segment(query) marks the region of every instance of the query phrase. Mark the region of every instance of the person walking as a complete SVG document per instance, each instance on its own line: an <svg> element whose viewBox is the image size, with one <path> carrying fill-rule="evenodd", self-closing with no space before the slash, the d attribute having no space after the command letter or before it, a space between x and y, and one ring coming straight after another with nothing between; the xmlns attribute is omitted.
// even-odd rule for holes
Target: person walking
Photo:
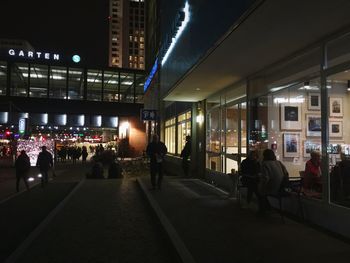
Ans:
<svg viewBox="0 0 350 263"><path fill-rule="evenodd" d="M147 154L150 158L150 172L152 188L154 190L156 189L156 185L159 190L160 190L163 176L163 169L162 164L165 156L167 152L167 148L165 144L163 142L159 141L159 137L156 134L152 136L152 142L149 143L146 150ZM157 173L158 175L158 179L156 179Z"/></svg>
<svg viewBox="0 0 350 263"><path fill-rule="evenodd" d="M28 156L25 151L26 150L22 150L20 154L17 158L15 162L16 174L16 191L19 192L19 187L20 179L23 179L25 185L27 190L29 191L28 177L28 173L30 169L30 160Z"/></svg>
<svg viewBox="0 0 350 263"><path fill-rule="evenodd" d="M182 151L181 152L180 157L182 157L182 166L184 173L184 174L187 178L189 175L189 167L190 163L189 160L188 160L191 155L191 136L187 135L189 136L186 136L186 143Z"/></svg>
<svg viewBox="0 0 350 263"><path fill-rule="evenodd" d="M83 146L82 149L82 162L85 163L88 155L87 147L85 146Z"/></svg>
<svg viewBox="0 0 350 263"><path fill-rule="evenodd" d="M42 146L42 150L39 154L37 160L36 166L39 167L41 174L41 184L43 188L44 186L44 185L48 183L48 172L50 168L53 168L53 158L51 153L47 151L47 147L46 146Z"/></svg>

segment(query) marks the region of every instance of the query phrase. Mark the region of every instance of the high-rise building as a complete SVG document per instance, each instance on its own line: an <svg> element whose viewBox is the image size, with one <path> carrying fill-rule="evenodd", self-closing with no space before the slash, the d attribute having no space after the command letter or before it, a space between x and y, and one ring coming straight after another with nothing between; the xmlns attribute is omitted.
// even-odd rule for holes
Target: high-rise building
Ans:
<svg viewBox="0 0 350 263"><path fill-rule="evenodd" d="M110 0L110 13L109 20L110 18L109 35L109 66L114 67L138 69L145 69L145 9L144 0Z"/></svg>

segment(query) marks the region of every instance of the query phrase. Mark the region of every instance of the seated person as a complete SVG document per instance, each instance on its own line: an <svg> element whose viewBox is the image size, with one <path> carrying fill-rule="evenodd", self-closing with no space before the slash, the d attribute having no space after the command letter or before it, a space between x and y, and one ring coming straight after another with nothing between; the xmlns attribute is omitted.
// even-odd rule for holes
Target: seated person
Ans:
<svg viewBox="0 0 350 263"><path fill-rule="evenodd" d="M122 175L122 169L119 163L115 161L113 161L110 165L108 171L108 178L111 179L116 178L120 178L124 177Z"/></svg>
<svg viewBox="0 0 350 263"><path fill-rule="evenodd" d="M260 172L260 165L258 161L258 156L257 151L253 150L249 152L248 157L244 160L242 162L240 166L240 173L242 177L241 180L242 184L247 187L247 203L249 204L251 201L253 193L258 197L257 182L258 184L258 176Z"/></svg>
<svg viewBox="0 0 350 263"><path fill-rule="evenodd" d="M274 151L270 149L266 149L263 153L263 161L261 166L262 174L259 183L259 192L260 196L259 203L259 212L262 213L270 206L266 196L270 195L277 195L281 193L281 190L289 185L289 177L288 172L285 166L280 161L276 160L276 157Z"/></svg>
<svg viewBox="0 0 350 263"><path fill-rule="evenodd" d="M306 189L315 190L321 193L322 189L321 171L320 167L321 163L320 158L320 153L317 151L312 151L310 155L311 155L311 159L306 162L305 167L305 171L303 184L303 188Z"/></svg>
<svg viewBox="0 0 350 263"><path fill-rule="evenodd" d="M341 153L341 161L336 164L332 170L330 177L331 189L331 199L335 201L338 201L350 198L350 159L343 153Z"/></svg>

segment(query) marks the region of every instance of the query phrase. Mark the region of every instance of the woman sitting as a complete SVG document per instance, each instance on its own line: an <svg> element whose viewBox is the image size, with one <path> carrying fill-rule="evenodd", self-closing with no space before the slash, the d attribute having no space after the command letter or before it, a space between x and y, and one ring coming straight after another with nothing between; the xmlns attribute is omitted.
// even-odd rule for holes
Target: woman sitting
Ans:
<svg viewBox="0 0 350 263"><path fill-rule="evenodd" d="M259 190L261 197L259 201L259 212L263 214L267 208L271 207L267 199L267 195L276 195L280 194L280 193L283 188L288 186L289 176L285 166L279 161L276 158L274 151L270 149L266 149L263 153L262 171L262 175L260 179L259 186Z"/></svg>
<svg viewBox="0 0 350 263"><path fill-rule="evenodd" d="M311 159L306 162L305 167L305 172L304 176L303 187L304 189L315 190L320 193L322 190L321 172L320 165L321 165L320 158L320 153L316 151L312 151L310 155L311 155Z"/></svg>

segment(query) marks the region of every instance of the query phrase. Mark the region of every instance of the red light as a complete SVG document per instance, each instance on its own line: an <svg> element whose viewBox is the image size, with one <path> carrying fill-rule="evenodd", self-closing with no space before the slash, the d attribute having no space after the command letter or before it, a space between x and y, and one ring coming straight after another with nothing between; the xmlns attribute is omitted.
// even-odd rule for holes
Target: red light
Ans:
<svg viewBox="0 0 350 263"><path fill-rule="evenodd" d="M8 137L11 133L10 131L6 131L5 133Z"/></svg>

